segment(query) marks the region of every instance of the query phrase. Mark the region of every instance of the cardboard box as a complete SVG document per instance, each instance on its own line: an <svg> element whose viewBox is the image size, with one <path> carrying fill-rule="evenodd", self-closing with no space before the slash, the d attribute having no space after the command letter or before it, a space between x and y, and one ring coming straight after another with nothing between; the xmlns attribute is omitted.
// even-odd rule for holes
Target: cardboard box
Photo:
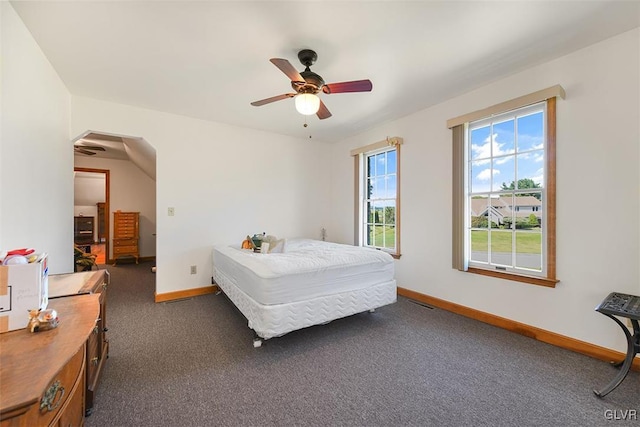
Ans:
<svg viewBox="0 0 640 427"><path fill-rule="evenodd" d="M42 253L35 262L27 264L0 266L0 333L19 329L26 328L29 320L29 310L38 309L45 310L48 304L48 270L47 253Z"/></svg>

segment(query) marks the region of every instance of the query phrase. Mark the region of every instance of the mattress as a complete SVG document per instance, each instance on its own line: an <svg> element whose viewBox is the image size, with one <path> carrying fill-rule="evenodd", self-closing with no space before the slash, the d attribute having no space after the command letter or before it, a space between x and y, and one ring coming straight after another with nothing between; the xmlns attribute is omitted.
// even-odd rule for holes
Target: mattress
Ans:
<svg viewBox="0 0 640 427"><path fill-rule="evenodd" d="M258 303L239 288L229 276L218 269L214 273L214 279L227 296L247 319L249 328L253 330L258 337L268 339L281 336L292 331L316 325L324 324L336 319L375 309L396 302L397 296L396 280L379 283L362 289L352 290L300 301L273 305L263 305ZM254 339L254 346L258 346Z"/></svg>
<svg viewBox="0 0 640 427"><path fill-rule="evenodd" d="M393 259L388 253L374 249L307 239L292 239L287 241L286 252L262 254L232 246L215 246L213 254L214 272L222 272L226 279L257 303L263 305L288 304L353 291L365 289L377 284L393 282L395 287Z"/></svg>

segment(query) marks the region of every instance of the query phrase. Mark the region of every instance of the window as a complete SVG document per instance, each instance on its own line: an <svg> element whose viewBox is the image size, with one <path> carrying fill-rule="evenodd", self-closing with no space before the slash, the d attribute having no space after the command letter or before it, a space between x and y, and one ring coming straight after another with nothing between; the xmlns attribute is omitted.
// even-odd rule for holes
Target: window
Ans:
<svg viewBox="0 0 640 427"><path fill-rule="evenodd" d="M471 123L467 127L466 137L467 165L467 216L466 255L470 266L542 276L546 273L543 263L545 255L545 222L542 214L533 214L533 207L541 206L544 213L545 195L545 131L546 103L540 103L532 106ZM500 214L489 214L494 206L503 208Z"/></svg>
<svg viewBox="0 0 640 427"><path fill-rule="evenodd" d="M355 240L357 245L370 247L386 251L396 257L400 257L400 218L399 214L400 200L400 146L402 142L401 138L394 137L381 142L354 150L350 153L355 156L356 180L356 203L355 210L356 214L355 227L356 233Z"/></svg>
<svg viewBox="0 0 640 427"><path fill-rule="evenodd" d="M452 121L458 121L452 126L454 139L453 259L454 269L546 286L555 286L555 173L555 96L565 96L561 86L556 86Z"/></svg>
<svg viewBox="0 0 640 427"><path fill-rule="evenodd" d="M365 163L364 186L365 192L363 201L364 205L363 231L364 235L363 245L395 252L396 246L396 232L395 227L397 184L397 150L393 148L374 153L368 153L364 155Z"/></svg>

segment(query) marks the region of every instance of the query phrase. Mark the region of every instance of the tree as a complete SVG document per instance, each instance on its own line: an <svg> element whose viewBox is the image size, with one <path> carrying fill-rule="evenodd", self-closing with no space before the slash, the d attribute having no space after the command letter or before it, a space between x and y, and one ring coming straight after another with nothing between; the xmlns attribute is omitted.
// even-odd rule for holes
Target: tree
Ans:
<svg viewBox="0 0 640 427"><path fill-rule="evenodd" d="M385 224L395 224L395 206L386 206L384 209L384 216Z"/></svg>
<svg viewBox="0 0 640 427"><path fill-rule="evenodd" d="M518 179L518 189L530 189L528 188L535 189L542 188L541 185L529 178ZM535 193L519 193L515 196L532 196L541 201L541 194L537 192ZM501 190L515 190L515 181L512 181L508 186L503 181Z"/></svg>
<svg viewBox="0 0 640 427"><path fill-rule="evenodd" d="M536 217L535 224L531 221L529 216L529 218L515 218L515 229L530 229L538 226L538 222ZM504 229L514 229L513 224L513 218L509 217L505 217L504 222Z"/></svg>
<svg viewBox="0 0 640 427"><path fill-rule="evenodd" d="M488 226L488 218L485 216L472 216L471 219L471 227L476 228L487 228Z"/></svg>

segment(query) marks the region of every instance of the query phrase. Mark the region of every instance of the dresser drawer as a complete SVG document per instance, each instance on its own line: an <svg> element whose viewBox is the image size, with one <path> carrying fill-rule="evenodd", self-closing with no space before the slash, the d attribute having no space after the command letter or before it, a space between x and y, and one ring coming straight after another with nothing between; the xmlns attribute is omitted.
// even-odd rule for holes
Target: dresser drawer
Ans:
<svg viewBox="0 0 640 427"><path fill-rule="evenodd" d="M117 225L115 225L116 230L117 229L134 229L136 226L136 222L132 220L119 220Z"/></svg>
<svg viewBox="0 0 640 427"><path fill-rule="evenodd" d="M115 238L136 238L137 236L137 232L135 228L131 227L126 228L124 227L119 227L114 230L114 235L118 237Z"/></svg>
<svg viewBox="0 0 640 427"><path fill-rule="evenodd" d="M114 246L137 246L138 240L139 239L133 238L128 238L124 239L120 238L119 239L115 239L113 240L114 244Z"/></svg>
<svg viewBox="0 0 640 427"><path fill-rule="evenodd" d="M119 231L117 232L127 231L134 232L136 228L136 224L132 222L130 223L125 222L125 223L120 222L117 226L114 227L114 230Z"/></svg>
<svg viewBox="0 0 640 427"><path fill-rule="evenodd" d="M85 358L85 346L83 345L72 358L53 379L44 391L37 406L39 411L37 415L34 412L35 417L33 425L49 425L58 414L73 391L77 381L80 380L84 385L84 372L82 369ZM80 402L80 412L83 405Z"/></svg>
<svg viewBox="0 0 640 427"><path fill-rule="evenodd" d="M114 255L123 254L131 254L136 253L137 255L138 250L138 246L124 246L120 247L114 247L113 249Z"/></svg>
<svg viewBox="0 0 640 427"><path fill-rule="evenodd" d="M97 324L92 333L87 341L87 364L86 368L87 374L87 382L92 383L98 371L98 366L100 362L100 346L102 345L101 338L99 331L99 324Z"/></svg>
<svg viewBox="0 0 640 427"><path fill-rule="evenodd" d="M83 426L84 422L83 399L83 392L85 388L84 376L76 385L73 391L71 391L66 408L60 415L58 422L59 423L53 424L59 427L70 427Z"/></svg>

